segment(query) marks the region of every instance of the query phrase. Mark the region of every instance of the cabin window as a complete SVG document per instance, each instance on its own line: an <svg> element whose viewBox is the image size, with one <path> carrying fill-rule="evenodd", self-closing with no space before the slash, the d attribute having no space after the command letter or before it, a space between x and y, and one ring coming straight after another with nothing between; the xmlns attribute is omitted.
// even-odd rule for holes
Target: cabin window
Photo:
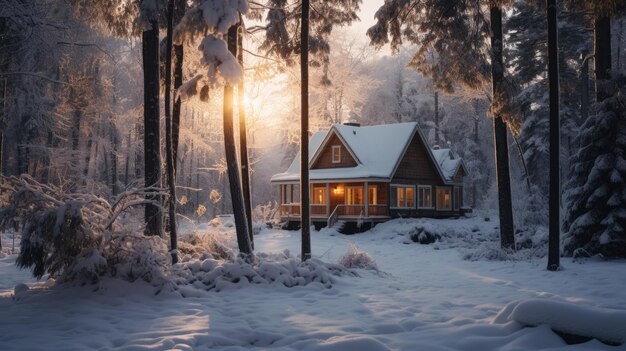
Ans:
<svg viewBox="0 0 626 351"><path fill-rule="evenodd" d="M453 198L454 206L454 210L459 210L461 203L461 196L460 198L461 192L461 188L459 187L455 187L454 190L454 200Z"/></svg>
<svg viewBox="0 0 626 351"><path fill-rule="evenodd" d="M392 194L395 194L395 203L392 198L392 204L395 204L395 208L415 208L415 186L406 186L398 185L396 186L392 186Z"/></svg>
<svg viewBox="0 0 626 351"><path fill-rule="evenodd" d="M451 195L451 188L449 187L437 187L437 210L450 210L452 209L451 202L452 202Z"/></svg>
<svg viewBox="0 0 626 351"><path fill-rule="evenodd" d="M420 185L422 186L418 186L418 208L426 209L434 207L432 205L432 187L430 186L424 186Z"/></svg>
<svg viewBox="0 0 626 351"><path fill-rule="evenodd" d="M312 204L318 205L322 205L326 204L326 187L321 187L317 186L313 188L312 200Z"/></svg>
<svg viewBox="0 0 626 351"><path fill-rule="evenodd" d="M341 163L341 145L333 145L332 148L332 163Z"/></svg>
<svg viewBox="0 0 626 351"><path fill-rule="evenodd" d="M378 200L377 191L378 190L376 185L370 185L368 188L368 205L376 205L378 204Z"/></svg>
<svg viewBox="0 0 626 351"><path fill-rule="evenodd" d="M363 187L346 187L346 198L345 200L347 205L362 205L363 203Z"/></svg>

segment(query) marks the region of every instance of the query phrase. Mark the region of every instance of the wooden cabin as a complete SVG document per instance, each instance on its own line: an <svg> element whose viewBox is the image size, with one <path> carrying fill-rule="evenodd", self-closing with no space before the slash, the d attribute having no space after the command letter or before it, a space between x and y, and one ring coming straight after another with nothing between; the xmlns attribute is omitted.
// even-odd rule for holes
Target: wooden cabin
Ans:
<svg viewBox="0 0 626 351"><path fill-rule="evenodd" d="M463 213L463 179L467 172L462 160L454 156L450 150L429 146L416 122L362 127L356 124L333 125L328 131L316 132L309 141L310 166L310 208L311 222L318 227L349 223L370 226L376 223L399 217L445 217L458 216ZM299 152L287 171L273 176L270 181L277 186L282 221L292 227L299 226L301 209L299 200L300 158Z"/></svg>

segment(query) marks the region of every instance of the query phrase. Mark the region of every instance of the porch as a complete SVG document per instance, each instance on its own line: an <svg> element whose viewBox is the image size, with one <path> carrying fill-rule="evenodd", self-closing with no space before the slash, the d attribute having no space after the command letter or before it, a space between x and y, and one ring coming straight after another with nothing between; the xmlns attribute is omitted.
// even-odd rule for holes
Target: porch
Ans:
<svg viewBox="0 0 626 351"><path fill-rule="evenodd" d="M388 194L388 184L381 182L345 182L341 183L312 183L310 190L310 216L312 221L324 221L330 223L339 220L358 220L362 219L377 220L383 220L389 218ZM295 184L279 184L280 213L282 219L299 221L301 214L299 185Z"/></svg>

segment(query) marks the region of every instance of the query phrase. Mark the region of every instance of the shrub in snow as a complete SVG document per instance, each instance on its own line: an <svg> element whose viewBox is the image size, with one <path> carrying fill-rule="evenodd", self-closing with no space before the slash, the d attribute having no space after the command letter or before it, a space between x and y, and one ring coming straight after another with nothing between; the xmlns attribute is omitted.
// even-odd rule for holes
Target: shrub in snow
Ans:
<svg viewBox="0 0 626 351"><path fill-rule="evenodd" d="M190 255L192 259L198 259L201 257L209 257L213 259L235 261L236 253L228 244L222 233L213 231L211 232L202 232L204 233L195 232L190 235L180 239L178 245L178 250L184 255Z"/></svg>
<svg viewBox="0 0 626 351"><path fill-rule="evenodd" d="M144 203L145 189L130 190L118 196L112 204L103 198L92 194L68 193L57 187L41 184L27 175L20 178L8 178L14 189L8 206L0 210L0 230L10 227L21 228L22 238L20 252L15 264L23 268L31 268L34 276L39 278L46 274L61 277L63 281L75 280L94 281L103 275L107 274L133 280L139 277L149 280L164 276L163 272L156 272L164 267L167 249L162 239L142 237L144 235L121 232L117 221L120 214L130 207Z"/></svg>
<svg viewBox="0 0 626 351"><path fill-rule="evenodd" d="M253 210L252 218L254 223L262 223L268 225L274 225L280 223L280 215L279 206L276 201L270 201L265 205L257 205Z"/></svg>
<svg viewBox="0 0 626 351"><path fill-rule="evenodd" d="M619 88L616 94L597 106L597 111L584 122L579 138L580 148L574 156L571 167L572 173L571 179L566 185L565 197L567 205L567 210L564 217L564 254L571 255L582 250L591 255L599 254L605 257L626 257L626 89L624 78L615 82Z"/></svg>
<svg viewBox="0 0 626 351"><path fill-rule="evenodd" d="M348 247L347 253L339 259L339 264L347 268L353 269L352 268L366 269L379 270L376 262L367 252L359 250L354 244L350 243Z"/></svg>
<svg viewBox="0 0 626 351"><path fill-rule="evenodd" d="M422 227L417 227L410 233L410 237L412 241L422 244L430 244L435 242L440 239L441 239L441 235L429 231Z"/></svg>
<svg viewBox="0 0 626 351"><path fill-rule="evenodd" d="M174 268L174 282L180 286L192 286L199 289L220 291L235 289L252 284L277 284L288 288L316 283L328 288L332 287L336 277L347 275L356 276L353 272L340 265L327 263L313 258L303 262L291 256L287 250L282 254L265 254L261 253L256 256L255 262L248 263L240 259L234 261L220 260L209 258L202 260L194 260L178 264ZM180 289L182 295L191 294L184 289Z"/></svg>

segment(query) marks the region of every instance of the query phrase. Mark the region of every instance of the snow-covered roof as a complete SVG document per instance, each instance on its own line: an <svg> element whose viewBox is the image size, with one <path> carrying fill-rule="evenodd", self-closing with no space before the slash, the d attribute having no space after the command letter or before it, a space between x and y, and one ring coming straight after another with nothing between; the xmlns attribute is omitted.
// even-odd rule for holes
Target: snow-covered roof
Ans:
<svg viewBox="0 0 626 351"><path fill-rule="evenodd" d="M329 131L314 133L309 142L309 151L310 161L314 160L320 151L320 147L327 138L334 133L344 142L357 159L357 166L353 167L325 169L310 169L310 180L370 178L390 178L397 162L403 152L417 125L415 122L408 123L368 126L333 125ZM299 180L300 172L299 162L300 157L299 152L286 172L277 174L272 177L270 181L292 181Z"/></svg>
<svg viewBox="0 0 626 351"><path fill-rule="evenodd" d="M369 179L391 179L396 167L412 137L419 129L416 122L369 126L333 125L329 131L316 132L309 140L309 166L313 164L321 152L322 146L332 135L337 135L342 142L346 145L357 161L357 166L340 168L310 169L310 181L323 180ZM459 167L460 159L454 159L447 148L448 156L441 150L432 150L433 158L446 181L450 181ZM290 166L285 172L277 174L271 177L272 182L298 181L300 176L300 153L298 152Z"/></svg>
<svg viewBox="0 0 626 351"><path fill-rule="evenodd" d="M456 159L450 149L431 148L431 150L434 158L440 168L443 175L447 181L451 181L454 176L462 165L462 159L457 157Z"/></svg>

